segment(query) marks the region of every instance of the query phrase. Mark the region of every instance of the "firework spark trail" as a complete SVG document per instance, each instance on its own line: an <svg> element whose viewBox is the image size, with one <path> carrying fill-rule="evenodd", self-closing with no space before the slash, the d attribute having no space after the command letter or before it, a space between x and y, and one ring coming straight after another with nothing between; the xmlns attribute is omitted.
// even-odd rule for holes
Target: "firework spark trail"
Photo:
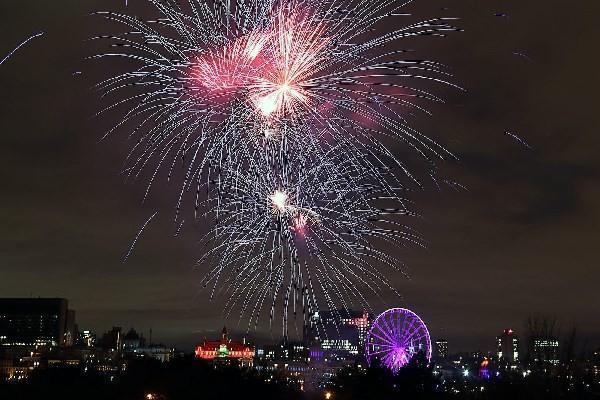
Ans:
<svg viewBox="0 0 600 400"><path fill-rule="evenodd" d="M363 288L378 294L392 287L380 270L402 265L384 249L422 241L398 219L411 214L404 194L408 186L419 180L394 149L401 145L416 152L431 171L435 160L453 156L445 148L410 126L404 115L411 109L428 112L419 104L423 101L442 102L439 97L410 83L417 82L454 86L440 64L428 60L401 59L408 51L387 47L403 39L424 35L443 36L456 29L450 25L451 19L432 19L381 32L381 21L405 16L398 11L411 1L384 0L374 5L367 0L320 2L308 1L240 0L235 3L189 0L183 6L169 0L148 0L162 16L146 23L124 14L103 12L97 14L130 28L126 33L94 37L112 42L115 50L92 58L119 57L138 66L97 84L104 97L117 98L98 114L126 111L120 121L106 135L132 127L130 137L135 140L123 168L126 176L135 180L149 175L144 199L160 176L181 182L174 219L181 228L180 215L189 196L193 198L195 218L214 220L214 227L205 238L209 248L199 262L213 265L204 281L213 295L227 296L227 314L239 307L239 318L249 315L249 326L257 323L262 309L267 307L272 321L281 299L285 335L289 313L296 315L300 306L304 316L319 309L321 299L329 309L356 303L368 307Z"/></svg>
<svg viewBox="0 0 600 400"><path fill-rule="evenodd" d="M506 136L507 135L513 139L517 142L524 147L529 150L533 150L533 147L530 145L523 139L517 135L508 131L505 131Z"/></svg>
<svg viewBox="0 0 600 400"><path fill-rule="evenodd" d="M39 32L29 37L21 43L4 57L1 61L0 59L0 66L22 47L32 40L45 34L43 33L45 32Z"/></svg>
<svg viewBox="0 0 600 400"><path fill-rule="evenodd" d="M158 213L158 211L157 211L145 221L138 231L126 254L123 258L123 262L127 261L131 255L138 241L146 227L154 218Z"/></svg>

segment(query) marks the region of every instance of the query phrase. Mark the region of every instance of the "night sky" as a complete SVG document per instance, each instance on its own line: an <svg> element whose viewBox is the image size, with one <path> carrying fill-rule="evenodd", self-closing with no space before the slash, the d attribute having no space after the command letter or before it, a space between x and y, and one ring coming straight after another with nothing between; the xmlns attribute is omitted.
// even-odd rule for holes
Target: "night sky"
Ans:
<svg viewBox="0 0 600 400"><path fill-rule="evenodd" d="M410 221L427 242L427 249L408 247L395 252L406 262L411 278L391 277L404 299L389 299L388 305L405 306L417 312L429 326L433 337L445 336L452 350L492 349L495 335L508 326L522 331L527 316L538 312L557 317L565 331L575 324L592 345L600 345L600 318L598 314L600 193L600 166L598 129L600 125L598 55L600 2L595 0L563 1L420 0L406 9L417 17L456 16L463 31L444 38L428 38L415 42L419 56L443 62L466 92L440 87L432 88L446 99L446 104L429 105L434 116L418 115L411 119L415 127L441 142L459 158L440 164L442 175L462 186L427 187L411 196L421 217ZM98 141L112 121L93 117L103 104L91 86L107 75L106 64L84 60L108 47L85 40L96 34L112 33L112 26L88 13L100 10L124 11L124 0L3 0L0 4L0 59L29 35L44 30L45 36L33 40L0 66L0 297L66 297L75 311L80 328L102 332L115 325L147 332L152 328L154 339L187 348L203 337L216 334L223 326L222 299L210 303L198 284L204 270L194 266L203 249L197 244L197 228L187 228L179 239L173 239L173 188L162 182L146 204L141 204L145 182L126 182L120 172L128 145L124 131L102 142ZM160 213L143 235L131 258L125 264L121 261L141 225L157 208ZM129 0L129 13L148 13L144 0ZM373 307L381 312L386 305L374 300ZM531 149L505 132L516 133ZM276 340L281 331L277 325L271 334ZM269 337L269 331L262 329L255 335ZM226 322L235 330L237 319Z"/></svg>

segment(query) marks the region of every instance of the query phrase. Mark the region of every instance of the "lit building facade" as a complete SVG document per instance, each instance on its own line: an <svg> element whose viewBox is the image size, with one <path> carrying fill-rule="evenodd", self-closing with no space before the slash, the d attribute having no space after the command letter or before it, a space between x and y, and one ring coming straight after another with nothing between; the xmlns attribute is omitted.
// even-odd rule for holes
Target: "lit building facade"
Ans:
<svg viewBox="0 0 600 400"><path fill-rule="evenodd" d="M132 357L138 359L154 359L164 363L168 362L173 360L175 356L175 349L167 347L163 345L151 345L149 346L137 347L134 349L129 350L126 354L127 357Z"/></svg>
<svg viewBox="0 0 600 400"><path fill-rule="evenodd" d="M302 390L305 388L306 377L310 370L309 360L310 361L309 349L303 343L295 343L285 342L277 345L267 345L257 346L254 367L259 372L263 373L267 381L277 376L286 380L288 384Z"/></svg>
<svg viewBox="0 0 600 400"><path fill-rule="evenodd" d="M446 339L440 338L435 341L435 351L434 355L437 360L446 360L448 357L448 343Z"/></svg>
<svg viewBox="0 0 600 400"><path fill-rule="evenodd" d="M371 321L369 315L366 311L335 310L315 313L309 318L304 328L304 343L308 350L308 368L304 375L304 389L322 389L335 375L340 369L356 366L361 367L364 363L365 343Z"/></svg>
<svg viewBox="0 0 600 400"><path fill-rule="evenodd" d="M309 350L303 343L284 343L276 345L261 345L256 348L255 358L260 361L291 362L307 362L309 359Z"/></svg>
<svg viewBox="0 0 600 400"><path fill-rule="evenodd" d="M349 317L343 318L341 320L342 324L348 326L356 328L358 335L359 344L359 348L361 348L361 352L366 339L367 334L370 326L370 322L369 315L365 310L361 313L353 313L351 312Z"/></svg>
<svg viewBox="0 0 600 400"><path fill-rule="evenodd" d="M510 329L505 329L501 335L497 337L497 355L498 359L502 364L513 367L516 367L516 365L519 361L519 342L518 337L514 330Z"/></svg>
<svg viewBox="0 0 600 400"><path fill-rule="evenodd" d="M78 337L78 341L81 346L90 348L95 346L96 342L96 335L92 332L88 330L84 330L84 331L80 333Z"/></svg>
<svg viewBox="0 0 600 400"><path fill-rule="evenodd" d="M52 299L30 298L21 299L17 298L0 299L0 346L48 346L52 347L72 345L75 337L75 312L68 309L68 303L66 299L56 298Z"/></svg>
<svg viewBox="0 0 600 400"><path fill-rule="evenodd" d="M536 364L541 365L548 365L556 366L560 364L559 355L559 341L557 338L549 337L543 338L533 338L533 360Z"/></svg>
<svg viewBox="0 0 600 400"><path fill-rule="evenodd" d="M365 339L368 331L370 322L369 315L366 311L357 312L351 311L338 310L330 312L318 312L312 315L304 329L304 341L307 346L313 349L320 348L328 358L347 359L354 359L364 352Z"/></svg>
<svg viewBox="0 0 600 400"><path fill-rule="evenodd" d="M243 367L251 367L253 364L253 360L255 353L254 347L242 342L231 341L228 337L227 329L224 327L222 332L221 339L216 341L205 341L196 347L195 352L195 358L206 360L219 364L225 364L227 365L236 364Z"/></svg>

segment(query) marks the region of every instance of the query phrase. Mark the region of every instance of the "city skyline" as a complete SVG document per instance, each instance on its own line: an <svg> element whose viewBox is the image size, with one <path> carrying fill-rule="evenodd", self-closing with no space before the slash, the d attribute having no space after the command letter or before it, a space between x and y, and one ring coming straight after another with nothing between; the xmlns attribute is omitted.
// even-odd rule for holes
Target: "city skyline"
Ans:
<svg viewBox="0 0 600 400"><path fill-rule="evenodd" d="M581 19L565 21L557 1L545 5L509 3L500 11L485 5L469 5L467 1L447 2L448 10L429 0L411 7L415 15L441 14L461 17L459 24L464 31L441 41L427 41L441 62L450 65L456 80L470 93L444 92L447 104L433 109L436 118L417 118L420 129L435 132L462 160L441 165L449 179L469 189L422 190L415 207L423 217L414 221L429 249L407 248L397 255L406 262L411 281L399 275L391 277L404 299L386 296L387 304L371 299L377 313L391 306L410 307L426 320L433 338L448 338L450 350L494 349L496 336L507 327L522 332L528 315L539 313L557 317L566 333L574 323L593 345L600 336L600 322L595 313L595 289L600 278L595 252L599 214L596 185L600 168L594 152L598 139L592 130L597 125L594 98L584 90L591 66L573 61L588 58L588 39L597 28L593 19L597 5L580 3L572 6ZM201 250L194 240L201 227L186 228L178 240L162 233L175 230L166 211L144 233L128 262L121 262L129 245L154 206L171 208L170 195L158 195L140 207L144 185L124 184L119 172L126 145L118 139L97 145L105 124L92 117L99 107L89 89L100 71L82 60L91 53L83 41L101 30L98 21L84 15L99 8L122 7L122 1L71 2L61 10L42 1L26 4L0 4L1 14L15 16L0 27L3 40L1 55L24 36L23 32L46 31L46 35L24 48L0 68L0 85L3 89L0 124L5 141L0 151L2 242L0 246L0 297L66 297L78 313L81 328L104 332L114 325L139 328L180 347L191 347L204 335L219 331L224 324L236 331L236 315L225 321L221 316L222 298L209 303L207 293L198 286L204 271L193 269ZM551 45L546 36L558 21L567 26ZM530 150L504 132L516 132L534 149ZM269 340L271 334L262 324L256 335ZM275 343L281 335L277 326L271 335ZM529 21L534 20L539 27L532 32ZM550 124L548 114L561 117ZM129 5L142 14L143 6Z"/></svg>
<svg viewBox="0 0 600 400"><path fill-rule="evenodd" d="M142 344L166 346L184 353L198 352L198 346L211 340L223 337L257 346L274 346L301 343L309 348L316 346L326 351L341 350L360 358L365 356L366 336L379 314L370 314L364 310L338 310L334 313L328 311L318 313L307 320L299 336L287 338L259 335L254 332L248 332L231 329L226 325L221 328L211 327L198 333L191 343L173 343L156 336L152 327L145 330L130 324L113 323L97 329L79 325L76 315L80 315L71 306L68 299L60 298L0 298L0 346L24 345L33 346L46 343L53 347L87 346L92 348L94 342L102 344L107 341L127 341L127 336L134 335ZM599 341L578 335L576 326L562 331L560 322L550 316L537 314L530 316L526 327L519 331L509 327L497 331L497 336L486 338L486 344L478 347L474 342L456 348L456 342L430 332L431 357L438 360L461 355L476 354L483 356L497 357L499 362L516 365L527 354L539 346L554 347L554 357L561 360L569 350L576 357L589 357L598 346ZM16 341L11 335L5 336L8 331L21 337L24 324L38 323L31 319L39 313L39 340L34 336L29 336L30 342ZM11 313L16 313L18 320L9 322L5 318L11 318ZM52 311L56 309L57 319L50 322ZM389 327L389 321L380 325L385 329Z"/></svg>

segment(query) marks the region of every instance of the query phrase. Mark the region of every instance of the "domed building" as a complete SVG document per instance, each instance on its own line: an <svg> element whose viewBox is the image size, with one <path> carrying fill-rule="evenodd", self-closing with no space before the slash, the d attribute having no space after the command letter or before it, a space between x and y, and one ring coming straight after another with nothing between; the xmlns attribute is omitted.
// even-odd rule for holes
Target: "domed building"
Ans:
<svg viewBox="0 0 600 400"><path fill-rule="evenodd" d="M255 351L254 347L244 342L240 342L234 341L228 338L228 333L225 326L222 331L221 340L211 341L204 340L203 343L197 346L195 352L195 358L207 360L220 365L238 365L241 367L252 367Z"/></svg>

